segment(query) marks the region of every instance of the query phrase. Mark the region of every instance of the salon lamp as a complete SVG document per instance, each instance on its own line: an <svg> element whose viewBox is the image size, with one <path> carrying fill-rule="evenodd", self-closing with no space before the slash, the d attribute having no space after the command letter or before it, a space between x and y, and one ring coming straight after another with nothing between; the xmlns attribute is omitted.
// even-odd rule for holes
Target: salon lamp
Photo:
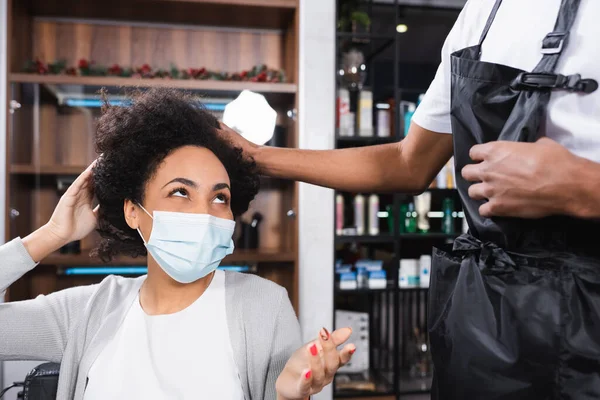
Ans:
<svg viewBox="0 0 600 400"><path fill-rule="evenodd" d="M277 118L277 113L269 104L263 95L245 89L237 98L226 105L223 116L223 123L241 134L247 140L258 145L263 145L270 141L273 137Z"/></svg>

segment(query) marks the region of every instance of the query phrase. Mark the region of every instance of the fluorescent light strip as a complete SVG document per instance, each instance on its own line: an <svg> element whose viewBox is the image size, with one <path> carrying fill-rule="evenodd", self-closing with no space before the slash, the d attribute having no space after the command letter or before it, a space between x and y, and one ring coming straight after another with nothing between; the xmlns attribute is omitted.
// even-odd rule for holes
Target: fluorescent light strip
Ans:
<svg viewBox="0 0 600 400"><path fill-rule="evenodd" d="M67 106L74 107L79 107L98 108L102 106L103 102L98 99L74 98L66 98L64 102ZM201 104L209 111L224 111L226 104L218 103L213 103L207 102ZM110 99L109 97L109 102L111 106L129 106L132 102L128 100Z"/></svg>
<svg viewBox="0 0 600 400"><path fill-rule="evenodd" d="M65 269L64 272L65 275L109 275L113 274L124 275L143 275L147 273L147 267L143 267L138 267L70 267Z"/></svg>
<svg viewBox="0 0 600 400"><path fill-rule="evenodd" d="M107 275L143 275L147 274L147 267L140 266L138 267L134 266L132 267L122 266L124 267L117 266L112 267L69 267L64 270L64 275L75 276L80 276L84 275L88 276ZM246 272L250 271L250 266L221 266L217 269L236 272Z"/></svg>

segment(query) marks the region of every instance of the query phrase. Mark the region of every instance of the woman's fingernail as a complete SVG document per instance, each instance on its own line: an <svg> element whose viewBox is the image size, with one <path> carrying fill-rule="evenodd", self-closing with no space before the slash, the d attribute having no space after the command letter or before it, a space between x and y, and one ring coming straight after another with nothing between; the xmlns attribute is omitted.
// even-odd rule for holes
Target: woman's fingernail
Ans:
<svg viewBox="0 0 600 400"><path fill-rule="evenodd" d="M305 375L305 379L307 379L307 380L311 378L312 374L312 371L310 370L306 372Z"/></svg>
<svg viewBox="0 0 600 400"><path fill-rule="evenodd" d="M316 344L314 344L310 347L310 351L313 356L316 356L318 354L318 350Z"/></svg>
<svg viewBox="0 0 600 400"><path fill-rule="evenodd" d="M357 348L354 348L352 349L348 352L352 355L355 353L356 349Z"/></svg>
<svg viewBox="0 0 600 400"><path fill-rule="evenodd" d="M323 327L320 332L320 335L323 341L327 341L329 339L330 335L330 334L326 328L324 327Z"/></svg>

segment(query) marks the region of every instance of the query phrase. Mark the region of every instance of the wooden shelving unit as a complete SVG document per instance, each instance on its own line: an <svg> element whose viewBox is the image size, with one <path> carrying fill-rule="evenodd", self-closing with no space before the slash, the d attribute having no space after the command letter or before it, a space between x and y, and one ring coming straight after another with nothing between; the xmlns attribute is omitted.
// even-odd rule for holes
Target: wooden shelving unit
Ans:
<svg viewBox="0 0 600 400"><path fill-rule="evenodd" d="M80 173L97 157L93 144L94 124L100 113L97 100L99 88L106 88L113 99L121 99L129 90L138 88L167 87L192 93L214 104L225 104L245 90L261 93L278 113L277 124L284 128L286 147L297 147L297 124L295 119L298 91L298 0L106 0L102 2L71 0L9 0L8 15L10 40L8 44L9 66L7 85L10 105L7 132L7 195L6 238L23 237L47 222L60 197L59 187ZM256 273L285 287L296 309L298 304L297 220L297 184L261 178L261 190L243 218L247 220L255 211L262 214L259 249L237 250L223 263L252 264ZM166 70L196 68L233 73L248 70L257 65L266 65L269 69L284 70L286 78L284 83L237 81L129 78L109 76L76 76L64 74L40 74L24 73L24 65L35 58L47 63L63 60L68 66L77 66L81 58L106 66L116 65L136 67L146 64ZM80 278L58 274L56 266L144 266L145 258L117 257L109 263L89 257L89 249L94 248L99 238L95 233L81 241L82 254L53 254L42 261L43 268L36 268L11 286L8 300L22 300L81 284L97 283L102 276ZM84 105L73 106L64 99L85 99Z"/></svg>
<svg viewBox="0 0 600 400"><path fill-rule="evenodd" d="M220 92L229 93L237 93L245 90L249 90L260 93L278 93L295 95L298 86L294 83L272 83L237 81L199 80L167 79L159 78L153 79L110 77L88 76L53 75L44 75L24 73L11 73L9 79L11 83L34 83L46 85L72 85L98 87L141 87L145 88L156 87L166 87L191 91L198 91L206 93L216 93Z"/></svg>
<svg viewBox="0 0 600 400"><path fill-rule="evenodd" d="M86 166L53 165L42 165L18 164L14 164L10 166L10 174L35 175L77 175L81 173L85 170Z"/></svg>

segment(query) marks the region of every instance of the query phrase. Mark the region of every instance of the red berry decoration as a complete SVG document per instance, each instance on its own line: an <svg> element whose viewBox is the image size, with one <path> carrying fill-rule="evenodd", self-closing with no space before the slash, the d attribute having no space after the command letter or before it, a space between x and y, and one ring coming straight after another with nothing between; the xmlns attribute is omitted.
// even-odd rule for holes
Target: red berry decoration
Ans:
<svg viewBox="0 0 600 400"><path fill-rule="evenodd" d="M123 72L122 68L117 64L115 64L108 69L108 74L110 75L121 76Z"/></svg>
<svg viewBox="0 0 600 400"><path fill-rule="evenodd" d="M89 76L114 76L140 78L150 79L154 78L167 79L188 79L234 81L269 82L285 82L285 71L270 69L265 65L256 65L252 69L231 73L227 72L211 71L204 67L197 68L178 69L174 64L168 69L153 69L147 62L138 68L123 67L118 64L114 64L110 67L95 64L93 60L82 58L78 61L77 67L68 67L63 59L47 65L37 58L27 62L22 70L29 73L46 74L64 74L74 76L78 75Z"/></svg>

